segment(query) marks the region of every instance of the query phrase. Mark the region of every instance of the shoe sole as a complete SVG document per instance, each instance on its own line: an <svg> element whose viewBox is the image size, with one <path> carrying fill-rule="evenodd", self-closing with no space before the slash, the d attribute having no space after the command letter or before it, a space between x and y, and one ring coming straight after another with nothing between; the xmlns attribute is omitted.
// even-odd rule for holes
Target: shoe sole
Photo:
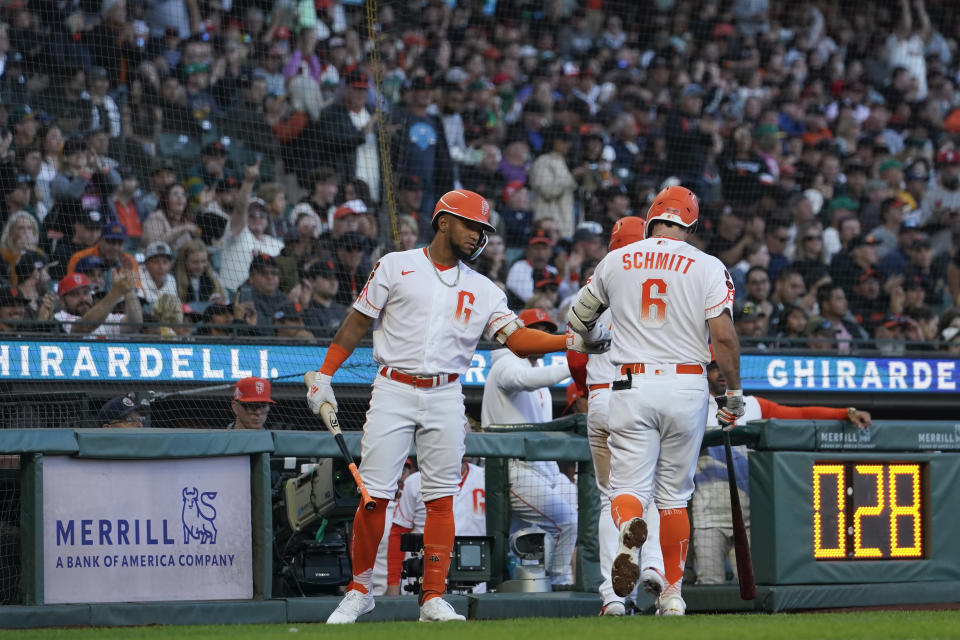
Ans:
<svg viewBox="0 0 960 640"><path fill-rule="evenodd" d="M336 610L332 613L330 617L326 620L326 624L350 624L355 623L358 618L371 612L372 612L375 607L375 603L370 606L370 608L363 611L351 620L331 620L332 616L336 613Z"/></svg>
<svg viewBox="0 0 960 640"><path fill-rule="evenodd" d="M627 525L620 535L618 554L611 567L611 579L614 592L618 597L625 597L630 594L636 585L640 575L640 569L634 557L647 539L647 525L641 518L634 518Z"/></svg>
<svg viewBox="0 0 960 640"><path fill-rule="evenodd" d="M649 575L654 570L645 570L641 573L641 580L644 590L652 594L658 598L663 590L663 583L657 574Z"/></svg>

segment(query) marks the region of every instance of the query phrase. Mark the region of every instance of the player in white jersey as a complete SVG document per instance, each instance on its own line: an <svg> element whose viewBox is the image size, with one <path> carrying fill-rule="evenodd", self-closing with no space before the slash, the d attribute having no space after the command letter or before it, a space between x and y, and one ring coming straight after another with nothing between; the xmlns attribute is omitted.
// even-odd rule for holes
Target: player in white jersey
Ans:
<svg viewBox="0 0 960 640"><path fill-rule="evenodd" d="M658 194L646 215L645 239L612 251L601 262L567 315L571 329L589 339L602 333L599 317L607 307L612 311L613 343L610 356L617 375L611 386L608 425L609 429L611 513L619 532L618 549L610 571L614 592L622 597L631 592L640 577L638 554L648 532L642 516L652 497L660 516L660 539L666 585L658 600L658 613L682 616L686 608L680 593L690 529L686 506L693 492L693 476L705 425L708 396L705 368L710 359L707 346L708 330L722 371L730 386L717 420L731 427L744 410L739 374L739 346L731 313L735 285L720 261L685 242L700 214L695 194L682 187L669 187Z"/></svg>
<svg viewBox="0 0 960 640"><path fill-rule="evenodd" d="M354 519L351 551L353 578L343 599L327 623L350 623L375 607L369 586L378 543L384 531L386 504L394 495L410 445L416 443L427 515L424 532L424 576L420 602L420 621L464 620L443 598L454 534L452 503L460 481L460 464L464 451L465 417L459 376L467 371L480 336L500 342L522 357L570 348L601 351L608 348L608 334L596 334L590 342L576 336L555 336L524 327L507 305L505 294L489 280L461 262L478 256L486 241L486 232L495 230L489 222L489 204L477 193L461 190L447 192L438 202L431 221L436 234L427 248L390 253L378 260L366 284L331 343L319 373L306 397L315 414L326 401L337 407L331 378L373 324L374 360L381 366L375 379L361 443L362 459L359 472L377 507L371 511L358 509Z"/></svg>
<svg viewBox="0 0 960 640"><path fill-rule="evenodd" d="M512 530L532 526L540 527L556 538L554 552L547 570L553 585L573 584L571 561L577 539L577 509L559 491L570 481L561 475L556 461L530 461L511 459L508 464L511 510L513 517ZM570 376L568 364L539 366L539 358L521 358L503 349L492 353L490 370L485 380L480 424L485 428L491 424L539 424L553 419L551 387ZM519 317L525 325L553 333L558 329L545 310L532 308L521 312Z"/></svg>
<svg viewBox="0 0 960 640"><path fill-rule="evenodd" d="M619 534L611 516L611 498L609 479L610 452L607 445L609 402L612 382L617 375L609 353L579 357L575 353L569 357L578 363L585 361L585 384L588 396L588 437L601 506L598 523L599 553L600 568L603 579L599 587L603 602L601 616L625 616L625 596L619 596L612 590L611 567L616 552ZM649 544L643 546L640 566L644 568L641 575L645 588L658 595L663 587L663 561L658 542L659 514L655 508L643 513L647 524ZM612 229L608 250L612 251L641 240L644 236L645 220L634 216L627 216L618 220ZM611 325L611 311L607 308L597 321L604 326Z"/></svg>
<svg viewBox="0 0 960 640"><path fill-rule="evenodd" d="M404 554L400 547L401 536L406 533L423 533L426 517L426 508L421 490L421 473L417 472L412 474L406 479L394 513L389 535L388 568L388 594L401 595L401 571ZM455 526L455 534L459 536L486 536L485 499L485 478L483 468L470 463L465 458L461 465L461 479L457 492L453 497L453 514ZM478 593L485 591L481 589L473 592Z"/></svg>
<svg viewBox="0 0 960 640"><path fill-rule="evenodd" d="M690 509L693 517L693 546L698 584L723 584L726 580L725 562L733 550L733 535L727 470L724 446L716 445L705 449L698 459L695 480L696 488L692 497ZM757 396L744 395L745 412L737 421L738 426L752 420L772 419L827 420L848 420L863 430L871 424L871 415L854 407L836 408L817 406L785 406ZM749 527L749 481L746 445L732 446L732 454L745 524ZM716 408L714 397L724 396L726 389L726 383L715 361L707 366L707 376L710 393L710 407ZM719 427L716 418L707 411L707 430ZM736 577L736 560L731 557L730 565Z"/></svg>

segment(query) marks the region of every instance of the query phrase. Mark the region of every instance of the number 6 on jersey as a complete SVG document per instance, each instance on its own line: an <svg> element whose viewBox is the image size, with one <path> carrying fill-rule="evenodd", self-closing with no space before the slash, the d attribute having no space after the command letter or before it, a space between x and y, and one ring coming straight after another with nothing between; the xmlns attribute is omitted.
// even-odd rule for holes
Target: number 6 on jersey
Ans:
<svg viewBox="0 0 960 640"><path fill-rule="evenodd" d="M666 324L667 304L667 284L663 279L653 278L644 281L641 286L641 324L647 327L654 328L660 327Z"/></svg>

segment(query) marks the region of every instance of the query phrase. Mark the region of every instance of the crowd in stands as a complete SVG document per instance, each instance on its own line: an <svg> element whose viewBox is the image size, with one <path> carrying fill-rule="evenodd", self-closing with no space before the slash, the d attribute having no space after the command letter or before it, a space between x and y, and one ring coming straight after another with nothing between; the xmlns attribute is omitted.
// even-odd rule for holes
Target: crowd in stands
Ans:
<svg viewBox="0 0 960 640"><path fill-rule="evenodd" d="M364 5L348 0L269 2L253 0L67 0L55 3L0 1L0 160L0 328L102 335L143 332L172 336L274 336L307 341L331 337L381 254L429 243L434 203L449 188L470 188L489 199L497 231L474 266L505 289L512 307L540 307L562 322L568 302L604 254L612 225L623 215L644 215L652 196L668 183L689 186L702 201L695 243L725 262L737 287L736 326L745 343L760 348L877 349L895 355L911 340L960 353L960 16L950 0L819 1L753 0L525 0L380 2L372 41Z"/></svg>

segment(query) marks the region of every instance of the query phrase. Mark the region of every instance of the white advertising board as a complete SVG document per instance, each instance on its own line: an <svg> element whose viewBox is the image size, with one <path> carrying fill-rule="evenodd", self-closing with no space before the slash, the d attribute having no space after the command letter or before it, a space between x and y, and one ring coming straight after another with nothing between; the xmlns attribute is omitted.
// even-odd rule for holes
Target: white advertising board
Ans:
<svg viewBox="0 0 960 640"><path fill-rule="evenodd" d="M250 463L247 456L166 460L94 460L45 455L43 462L44 603L140 602L145 601L245 599L253 596Z"/></svg>

